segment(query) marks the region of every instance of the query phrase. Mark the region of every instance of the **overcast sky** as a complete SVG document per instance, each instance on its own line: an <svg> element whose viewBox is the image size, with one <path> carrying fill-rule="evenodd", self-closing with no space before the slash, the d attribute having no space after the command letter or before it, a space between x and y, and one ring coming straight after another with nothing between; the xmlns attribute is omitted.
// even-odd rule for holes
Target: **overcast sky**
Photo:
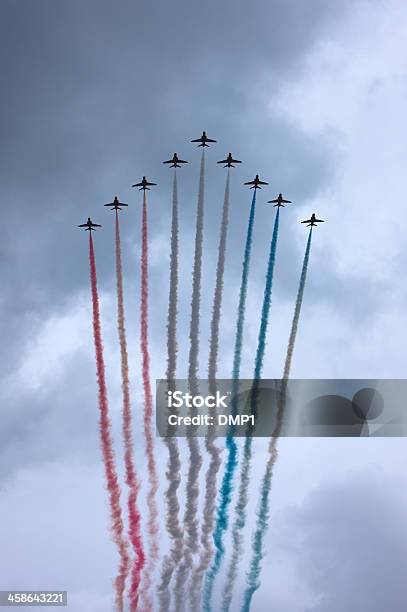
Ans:
<svg viewBox="0 0 407 612"><path fill-rule="evenodd" d="M200 151L189 142L204 130L219 142L207 151L201 373L205 377L218 231L226 170L215 163L230 151L244 162L231 173L231 207L219 373L228 378L231 372L235 315L245 233L251 194L242 184L257 173L271 184L258 194L242 375L252 376L268 248L275 211L265 202L281 192L295 203L282 211L264 377L281 376L307 231L298 222L314 212L327 221L314 232L308 280L291 375L300 378L404 378L407 370L405 261L407 257L405 187L407 124L405 117L407 90L406 60L407 16L403 0L351 0L179 2L5 0L1 3L0 186L2 213L0 318L1 342L0 509L1 589L68 589L71 612L99 612L112 609L111 581L116 571L116 552L109 539L107 510L97 428L97 394L93 353L86 236L75 227L89 216L104 227L95 237L112 420L120 462L120 367L115 320L113 214L101 206L117 195L130 206L122 214L126 307L139 470L144 471L140 417L141 399L138 313L141 195L130 187L145 175L159 185L149 193L151 286L150 329L153 378L164 374L171 187L172 172L160 163L176 152L191 163L179 171L181 240L179 376L186 376L191 269ZM405 471L407 447L404 439L282 440L276 469L262 585L253 601L252 611L337 612L353 609L363 612L404 611L407 558ZM264 441L256 444L250 503L254 513L266 455ZM166 451L158 439L155 447L160 474L164 474ZM247 548L233 609L238 611L248 553Z"/></svg>

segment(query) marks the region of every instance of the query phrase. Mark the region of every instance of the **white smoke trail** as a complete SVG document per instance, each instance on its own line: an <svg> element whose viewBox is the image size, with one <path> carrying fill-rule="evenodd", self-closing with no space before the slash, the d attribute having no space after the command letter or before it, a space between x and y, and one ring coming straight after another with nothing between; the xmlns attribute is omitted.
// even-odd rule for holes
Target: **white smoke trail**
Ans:
<svg viewBox="0 0 407 612"><path fill-rule="evenodd" d="M181 477L180 471L181 467L177 438L173 437L174 432L168 430L168 437L164 438L168 453L168 459L166 476L169 484L165 493L167 509L166 522L167 528L171 541L171 549L164 559L161 574L161 579L158 589L160 612L168 612L170 605L170 596L169 585L175 569L182 558L183 544L183 534L179 519L179 505L177 493ZM177 316L178 294L178 234L179 230L178 217L178 198L176 170L174 170L172 206L170 273L170 285L168 311L167 336L167 369L166 376L169 388L176 377L177 355Z"/></svg>
<svg viewBox="0 0 407 612"><path fill-rule="evenodd" d="M215 426L209 426L205 442L205 446L210 456L210 462L206 477L206 485L201 538L202 549L199 564L194 573L191 583L190 599L192 610L199 609L200 593L204 573L208 567L213 554L212 535L214 524L217 493L217 476L221 463L221 449L215 444L216 430ZM220 231L215 289L214 293L208 366L208 375L210 392L213 396L216 392L216 378L218 362L219 333L223 292L223 285L227 238L229 211L230 170L228 169L226 181ZM210 408L210 416L214 416L216 409Z"/></svg>
<svg viewBox="0 0 407 612"><path fill-rule="evenodd" d="M183 612L185 604L185 588L189 572L193 565L193 558L198 549L198 520L197 516L199 493L199 473L202 466L202 457L198 440L195 436L191 426L188 430L189 467L187 476L186 497L186 506L184 516L184 526L185 532L183 558L178 567L175 586L175 607L178 612ZM203 148L201 160L196 222L195 250L192 282L193 286L191 305L189 366L188 375L190 392L193 396L199 394L198 376L199 356L199 332L202 264L204 204L204 187L205 157ZM190 414L193 418L197 413L196 408L191 408Z"/></svg>

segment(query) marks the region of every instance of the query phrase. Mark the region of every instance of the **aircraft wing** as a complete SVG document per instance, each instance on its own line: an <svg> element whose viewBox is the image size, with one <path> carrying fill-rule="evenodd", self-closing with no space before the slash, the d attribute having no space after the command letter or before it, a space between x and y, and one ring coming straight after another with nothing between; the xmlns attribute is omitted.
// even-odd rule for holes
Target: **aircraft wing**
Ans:
<svg viewBox="0 0 407 612"><path fill-rule="evenodd" d="M315 218L315 222L324 222L324 220L316 219Z"/></svg>
<svg viewBox="0 0 407 612"><path fill-rule="evenodd" d="M282 202L287 203L291 203L293 202L285 199L282 199Z"/></svg>
<svg viewBox="0 0 407 612"><path fill-rule="evenodd" d="M216 163L220 164L228 163L230 161L227 159L223 160L221 160Z"/></svg>
<svg viewBox="0 0 407 612"><path fill-rule="evenodd" d="M250 181L248 182L243 183L246 185L255 185L255 181Z"/></svg>
<svg viewBox="0 0 407 612"><path fill-rule="evenodd" d="M310 219L308 220L301 221L301 223L310 223L313 221Z"/></svg>
<svg viewBox="0 0 407 612"><path fill-rule="evenodd" d="M193 142L202 142L202 137L200 137L200 138L192 140L190 141Z"/></svg>
<svg viewBox="0 0 407 612"><path fill-rule="evenodd" d="M168 164L173 163L173 160L168 160L161 163Z"/></svg>
<svg viewBox="0 0 407 612"><path fill-rule="evenodd" d="M140 183L134 184L133 183L132 187L138 187L143 186L143 184L141 181Z"/></svg>
<svg viewBox="0 0 407 612"><path fill-rule="evenodd" d="M92 227L102 227L100 224L92 223Z"/></svg>
<svg viewBox="0 0 407 612"><path fill-rule="evenodd" d="M258 184L264 185L268 185L268 183L260 180L259 179Z"/></svg>
<svg viewBox="0 0 407 612"><path fill-rule="evenodd" d="M78 225L78 227L86 227L89 225L86 223L84 224Z"/></svg>
<svg viewBox="0 0 407 612"><path fill-rule="evenodd" d="M178 159L178 163L188 163L188 161L184 160Z"/></svg>
<svg viewBox="0 0 407 612"><path fill-rule="evenodd" d="M207 137L205 140L208 142L216 143L217 141L213 139L211 139Z"/></svg>

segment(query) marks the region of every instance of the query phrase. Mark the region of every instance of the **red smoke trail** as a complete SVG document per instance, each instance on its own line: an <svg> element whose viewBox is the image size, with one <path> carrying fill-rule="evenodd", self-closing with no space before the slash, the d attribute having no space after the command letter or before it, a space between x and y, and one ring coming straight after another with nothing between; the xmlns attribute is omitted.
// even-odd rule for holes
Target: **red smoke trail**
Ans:
<svg viewBox="0 0 407 612"><path fill-rule="evenodd" d="M144 397L144 432L146 448L148 474L150 487L148 492L147 499L149 512L147 526L149 537L149 555L148 564L145 571L142 592L143 603L147 607L151 607L148 593L152 582L151 575L155 568L155 564L158 557L158 544L157 537L158 533L156 495L158 488L158 481L154 453L154 442L152 422L153 416L153 401L150 380L150 361L148 343L148 232L147 215L146 194L144 190L143 200L142 223L142 244L141 267L141 336L142 370Z"/></svg>
<svg viewBox="0 0 407 612"><path fill-rule="evenodd" d="M95 259L92 236L90 231L89 239L90 278L91 282L93 313L93 327L99 397L99 423L102 451L110 505L111 527L114 541L117 546L120 557L119 571L115 581L115 596L116 608L118 612L123 612L123 600L126 578L129 571L129 557L124 532L120 501L120 488L116 471L114 451L111 436L105 375L105 367L103 353L103 345L101 332L99 302Z"/></svg>
<svg viewBox="0 0 407 612"><path fill-rule="evenodd" d="M125 456L126 482L129 488L128 503L129 527L129 537L135 553L135 559L132 566L130 592L130 612L136 612L138 604L141 575L141 571L144 565L145 559L141 536L141 519L137 504L137 500L139 489L139 484L134 464L132 432L132 426L128 358L124 310L122 265L120 232L118 214L116 209L115 231L117 292L117 321L120 347L123 403L122 415L123 423L123 434L125 450Z"/></svg>

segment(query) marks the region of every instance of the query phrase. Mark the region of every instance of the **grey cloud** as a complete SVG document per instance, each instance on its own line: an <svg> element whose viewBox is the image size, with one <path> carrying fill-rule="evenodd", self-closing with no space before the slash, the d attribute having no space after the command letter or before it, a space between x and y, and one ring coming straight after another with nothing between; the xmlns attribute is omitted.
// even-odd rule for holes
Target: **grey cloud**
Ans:
<svg viewBox="0 0 407 612"><path fill-rule="evenodd" d="M296 612L344 612L350 609L356 609L362 612L382 612L386 610L401 612L405 609L404 585L407 556L407 540L403 526L406 507L406 499L399 486L399 468L392 477L379 469L373 470L353 471L345 476L333 478L331 482L324 482L307 494L303 502L294 507L285 507L277 513L272 513L271 524L266 543L267 552L262 573L262 586L256 595L253 604L253 612L260 612L272 606L277 612L283 611L288 606ZM289 593L278 585L284 584L288 575Z"/></svg>
<svg viewBox="0 0 407 612"><path fill-rule="evenodd" d="M222 3L222 11L214 1L198 6L189 2L145 4L77 1L57 5L47 0L39 6L5 1L1 29L3 50L0 60L3 82L1 105L2 143L0 158L1 195L4 206L4 230L0 261L3 285L1 331L8 353L7 365L14 364L23 336L30 333L33 321L58 310L66 297L88 285L85 238L75 227L89 213L106 227L96 238L100 285L112 286L112 234L108 214L100 206L116 193L133 204L123 219L123 235L139 245L139 199L129 185L142 174L152 175L160 185L151 196L151 233L169 228L170 176L160 163L173 149L182 151L192 165L179 177L183 229L192 228L199 158L188 141L204 128L220 142L209 152L205 223L206 253L216 247L216 232L208 231L219 219L224 177L213 162L231 148L246 162L232 180L231 234L226 274L239 275L242 238L250 198L240 184L258 170L271 180L272 191L288 191L296 201L313 196L333 173L329 143L299 133L275 117L266 117L268 98L282 86L287 75L301 68L304 55L327 26L347 12L349 2L330 4L315 0L303 7L291 2ZM260 204L257 240L265 250L252 272L263 278L263 261L267 248L270 211ZM153 302L163 292L152 274ZM127 261L128 274L137 274L136 262ZM287 258L296 257L287 245Z"/></svg>
<svg viewBox="0 0 407 612"><path fill-rule="evenodd" d="M372 473L353 473L352 479L325 485L309 496L303 507L289 514L288 522L293 519L293 525L289 530L296 535L300 570L304 578L309 581L320 600L308 612L327 610L338 612L356 608L362 612L381 612L387 608L395 612L402 612L405 606L404 589L404 570L407 559L407 540L403 526L406 507L406 501L399 491L397 478L383 477L378 470L377 476Z"/></svg>
<svg viewBox="0 0 407 612"><path fill-rule="evenodd" d="M301 2L186 2L83 1L27 3L4 0L0 27L2 87L0 114L2 126L0 161L2 216L0 319L2 380L24 361L29 340L35 336L44 320L63 311L69 298L89 291L86 236L75 227L89 214L105 226L95 237L99 284L105 291L114 291L113 217L101 207L116 193L132 206L122 215L126 305L133 369L137 366L138 314L141 197L129 186L144 173L159 184L149 195L150 237L166 241L170 225L171 174L160 163L176 150L191 163L179 173L181 239L180 334L182 355L188 322L191 285L191 262L200 152L188 142L204 129L219 142L207 152L207 177L205 210L202 349L205 354L214 278L215 256L225 177L215 162L230 150L245 163L231 177L230 231L226 267L226 292L235 292L239 281L243 243L251 195L241 185L258 171L271 185L259 194L250 290L262 289L274 213L265 202L280 190L295 202L283 212L273 302L294 300L303 252L289 236L299 211L307 215L310 202L334 180L342 154L333 133L305 134L268 108L272 97L301 71L309 50L360 3L348 0L332 3L316 0ZM398 563L404 568L407 546L402 534L398 539L402 501L397 496L397 484L355 482L317 490L300 509L289 514L280 546L290 546L306 587L323 598L325 609L341 612L362 600L362 586L369 581L382 589L395 612L399 612L396 588L402 588ZM68 462L74 457L99 461L94 364L79 350L66 359L63 374L37 393L21 387L1 392L2 413L0 478L11 481L27 464L45 466L47 461ZM308 306L325 300L337 306L355 326L367 325L371 316L385 305L386 297L370 279L346 279L335 277L333 257L327 252L309 276L306 299ZM168 291L168 265L164 260L151 270L151 309L150 334L153 347L162 347ZM256 595L254 610L269 609L270 591L266 587ZM367 598L369 612L380 612L381 594ZM304 534L299 548L290 534ZM154 367L163 350L156 350L152 360ZM186 374L186 360L180 360L180 373ZM257 328L257 315L247 321ZM160 467L166 461L158 449ZM109 558L104 573L111 576ZM274 550L275 542L268 540L268 550ZM221 350L230 350L230 338ZM93 584L99 585L98 576L92 575ZM227 311L227 324L235 314ZM353 544L364 535L359 547ZM386 282L379 289L390 290Z"/></svg>
<svg viewBox="0 0 407 612"><path fill-rule="evenodd" d="M35 390L3 385L0 395L0 403L9 409L3 413L0 437L0 478L3 482L14 478L17 471L32 465L41 464L47 461L61 460L65 457L81 457L88 463L100 459L99 450L94 448L98 443L98 414L93 383L96 384L96 379L92 371L92 365L84 355L77 351L64 360L64 369L61 376L50 376Z"/></svg>

